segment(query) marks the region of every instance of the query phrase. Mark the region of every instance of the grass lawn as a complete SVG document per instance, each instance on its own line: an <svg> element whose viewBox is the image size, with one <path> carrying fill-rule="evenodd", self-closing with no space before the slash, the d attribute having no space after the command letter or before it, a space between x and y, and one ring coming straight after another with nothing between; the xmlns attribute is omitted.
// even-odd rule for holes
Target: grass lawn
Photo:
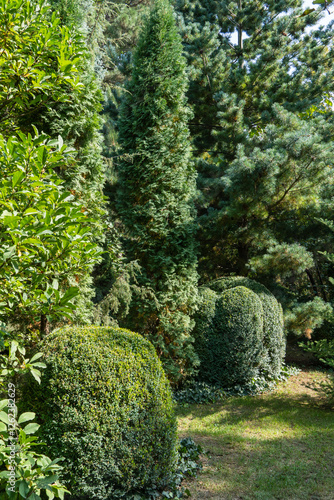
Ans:
<svg viewBox="0 0 334 500"><path fill-rule="evenodd" d="M189 480L185 485L190 489L193 499L232 500L334 500L334 412L317 406L319 394L305 386L314 379L320 380L324 378L324 374L315 370L303 372L280 384L275 392L253 397L235 397L220 403L203 405L193 405L178 408L179 437L190 436L209 453L203 457L203 470L197 479Z"/></svg>

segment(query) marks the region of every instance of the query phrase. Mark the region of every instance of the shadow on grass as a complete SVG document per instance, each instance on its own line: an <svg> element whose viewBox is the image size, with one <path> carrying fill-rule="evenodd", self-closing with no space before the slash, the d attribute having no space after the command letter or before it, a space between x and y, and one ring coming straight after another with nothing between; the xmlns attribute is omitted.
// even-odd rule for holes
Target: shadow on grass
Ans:
<svg viewBox="0 0 334 500"><path fill-rule="evenodd" d="M194 481L188 483L194 500L205 498L225 500L237 499L250 500L272 500L276 499L285 500L334 500L334 473L332 465L334 460L333 435L331 439L321 433L313 433L306 438L294 439L283 438L267 440L248 438L239 443L235 443L233 434L225 435L222 443L217 443L214 450L209 452L208 456L204 458L204 466L203 473ZM202 437L193 435L194 439L208 449L208 442Z"/></svg>
<svg viewBox="0 0 334 500"><path fill-rule="evenodd" d="M202 406L196 405L178 409L181 433L191 437L210 453L204 457L204 471L197 479L188 483L193 499L230 500L334 500L334 412L313 406L314 398L304 393L289 395L273 393L256 397L231 398L220 403Z"/></svg>
<svg viewBox="0 0 334 500"><path fill-rule="evenodd" d="M281 395L265 396L251 396L231 398L219 403L203 405L190 405L187 407L179 407L177 410L177 416L184 417L195 414L199 418L204 418L211 415L223 413L220 423L237 424L246 420L263 419L273 416L283 422L285 421L289 422L291 418L298 419L298 424L303 424L307 427L313 427L326 426L330 425L334 427L334 412L329 409L318 406L316 397L313 401L311 397L303 394L298 396L294 395L293 397ZM320 415L322 418L315 418Z"/></svg>

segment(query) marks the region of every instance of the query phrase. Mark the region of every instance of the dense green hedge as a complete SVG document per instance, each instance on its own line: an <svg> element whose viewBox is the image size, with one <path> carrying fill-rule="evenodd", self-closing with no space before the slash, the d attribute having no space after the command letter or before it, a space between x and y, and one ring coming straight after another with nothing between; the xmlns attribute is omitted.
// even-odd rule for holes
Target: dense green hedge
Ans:
<svg viewBox="0 0 334 500"><path fill-rule="evenodd" d="M159 488L168 483L175 467L176 455L176 423L170 389L160 362L152 345L139 335L120 328L89 327L79 328L66 327L55 331L44 340L39 347L44 353L47 367L43 376L41 386L29 394L29 407L33 409L41 419L42 438L48 445L51 456L65 456L67 473L64 479L71 492L73 500L100 500L126 498L133 492L144 492L152 488Z"/></svg>
<svg viewBox="0 0 334 500"><path fill-rule="evenodd" d="M280 373L281 367L285 354L286 342L284 332L283 315L283 311L281 306L272 293L263 285L249 278L236 276L234 277L221 278L210 283L209 288L219 292L239 286L243 286L253 291L260 298L263 308L263 341L264 349L261 364L262 373L268 378L277 378Z"/></svg>
<svg viewBox="0 0 334 500"><path fill-rule="evenodd" d="M201 299L201 307L196 319L196 327L194 331L195 343L195 348L201 362L198 378L209 383L219 383L227 387L238 384L242 385L249 382L259 374L267 380L275 379L279 376L285 352L285 340L283 328L283 313L280 305L272 294L263 285L244 277L220 278L200 289Z"/></svg>
<svg viewBox="0 0 334 500"><path fill-rule="evenodd" d="M195 347L201 361L199 376L201 380L211 383L218 383L224 386L229 386L245 383L257 376L262 356L263 324L263 311L261 302L255 293L245 287L239 286L219 294L206 289L202 290L203 304L206 312L197 323L195 334Z"/></svg>

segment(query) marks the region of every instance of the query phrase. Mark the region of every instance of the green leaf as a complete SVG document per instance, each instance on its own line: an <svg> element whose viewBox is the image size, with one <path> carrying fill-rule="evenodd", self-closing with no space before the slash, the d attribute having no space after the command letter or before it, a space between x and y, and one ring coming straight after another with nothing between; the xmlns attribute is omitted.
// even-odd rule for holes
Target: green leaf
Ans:
<svg viewBox="0 0 334 500"><path fill-rule="evenodd" d="M9 247L8 250L3 253L2 257L3 261L5 261L10 258L14 255L15 255L16 251L16 245Z"/></svg>
<svg viewBox="0 0 334 500"><path fill-rule="evenodd" d="M61 500L64 500L64 496L65 492L63 489L58 489L58 495Z"/></svg>
<svg viewBox="0 0 334 500"><path fill-rule="evenodd" d="M34 468L36 461L33 457L34 456L28 455L27 458L32 468L33 466Z"/></svg>
<svg viewBox="0 0 334 500"><path fill-rule="evenodd" d="M10 359L14 359L16 356L16 354L18 346L18 342L14 340L14 341L11 342L10 353Z"/></svg>
<svg viewBox="0 0 334 500"><path fill-rule="evenodd" d="M317 9L312 9L312 8L310 9L306 9L301 16L298 17L303 17L315 11Z"/></svg>
<svg viewBox="0 0 334 500"><path fill-rule="evenodd" d="M64 143L63 144L63 140L61 136L59 134L58 139L58 147L60 151L61 149L62 148Z"/></svg>
<svg viewBox="0 0 334 500"><path fill-rule="evenodd" d="M53 235L53 232L50 230L40 230L42 231L38 231L36 234L36 236L40 236L48 234L51 235Z"/></svg>
<svg viewBox="0 0 334 500"><path fill-rule="evenodd" d="M23 429L26 434L33 434L39 429L40 425L36 423L31 423L26 426L25 425L24 429Z"/></svg>
<svg viewBox="0 0 334 500"><path fill-rule="evenodd" d="M24 213L24 215L35 215L39 213L39 211L34 208L28 208Z"/></svg>
<svg viewBox="0 0 334 500"><path fill-rule="evenodd" d="M20 495L24 498L27 498L27 496L30 490L30 488L28 484L25 480L21 480L19 484L19 491Z"/></svg>
<svg viewBox="0 0 334 500"><path fill-rule="evenodd" d="M37 482L37 486L40 488L44 488L47 485L49 485L58 481L58 475L51 475L42 479Z"/></svg>
<svg viewBox="0 0 334 500"><path fill-rule="evenodd" d="M53 278L52 284L52 288L56 290L58 290L59 285L58 280L54 279Z"/></svg>
<svg viewBox="0 0 334 500"><path fill-rule="evenodd" d="M26 351L24 347L19 345L18 346L18 351L24 356Z"/></svg>
<svg viewBox="0 0 334 500"><path fill-rule="evenodd" d="M59 463L60 461L64 461L65 460L64 457L61 457L57 458L53 460L48 464L47 468L50 468L55 465Z"/></svg>
<svg viewBox="0 0 334 500"><path fill-rule="evenodd" d="M44 165L48 157L48 151L46 147L44 146L42 146L38 148L38 159L41 164Z"/></svg>
<svg viewBox="0 0 334 500"><path fill-rule="evenodd" d="M0 421L1 421L8 425L9 424L8 415L8 414L2 411L0 413Z"/></svg>
<svg viewBox="0 0 334 500"><path fill-rule="evenodd" d="M32 492L29 496L29 500L41 500L41 497L34 492Z"/></svg>
<svg viewBox="0 0 334 500"><path fill-rule="evenodd" d="M40 380L41 373L40 371L33 368L32 369L31 367L30 372L34 378L40 385L41 382L41 378Z"/></svg>
<svg viewBox="0 0 334 500"><path fill-rule="evenodd" d="M30 420L33 420L35 418L36 414L33 412L28 412L21 414L18 420L18 424L20 424Z"/></svg>
<svg viewBox="0 0 334 500"><path fill-rule="evenodd" d="M35 363L36 362L32 363L32 367L34 368L38 367L36 368L40 368L45 369L46 368L46 364L44 363L39 362Z"/></svg>
<svg viewBox="0 0 334 500"><path fill-rule="evenodd" d="M73 298L78 295L79 291L78 287L70 287L65 293L61 299L60 304L62 304L62 305L66 303Z"/></svg>
<svg viewBox="0 0 334 500"><path fill-rule="evenodd" d="M12 181L12 186L15 187L25 176L25 172L20 171L16 171L13 176Z"/></svg>
<svg viewBox="0 0 334 500"><path fill-rule="evenodd" d="M32 358L31 358L29 362L32 363L38 359L40 359L43 355L43 353L41 352L36 353Z"/></svg>
<svg viewBox="0 0 334 500"><path fill-rule="evenodd" d="M8 399L3 399L5 400L1 400L0 403L0 412L3 408L7 407L8 403Z"/></svg>

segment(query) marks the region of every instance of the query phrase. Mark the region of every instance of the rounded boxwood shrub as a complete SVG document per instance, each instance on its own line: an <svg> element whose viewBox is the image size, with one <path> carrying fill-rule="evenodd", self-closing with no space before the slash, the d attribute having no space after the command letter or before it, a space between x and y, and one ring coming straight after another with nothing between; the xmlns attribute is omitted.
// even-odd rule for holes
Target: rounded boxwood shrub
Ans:
<svg viewBox="0 0 334 500"><path fill-rule="evenodd" d="M220 294L208 289L201 289L202 301L202 314L198 316L194 334L195 338L195 347L201 362L199 373L199 379L214 384L218 383L225 387L244 384L258 375L260 365L263 354L263 310L261 301L254 292L244 286L238 286L220 293Z"/></svg>
<svg viewBox="0 0 334 500"><path fill-rule="evenodd" d="M72 493L71 499L82 500L96 500L128 498L134 493L142 493L151 489L161 488L168 483L175 467L176 457L176 425L171 392L160 362L152 345L138 334L123 329L110 327L67 327L55 331L44 339L38 348L44 352L44 361L47 365L39 387L29 394L29 407L36 411L41 423L41 437L48 444L50 455L65 457L66 474L63 479Z"/></svg>
<svg viewBox="0 0 334 500"><path fill-rule="evenodd" d="M284 360L286 347L286 341L284 333L283 312L282 307L271 292L263 285L255 281L245 277L238 277L233 277L221 278L210 283L209 287L217 293L240 286L244 286L255 293L261 301L263 309L263 344L264 348L262 353L261 370L262 374L268 379L274 379L278 377L280 373L283 360Z"/></svg>

